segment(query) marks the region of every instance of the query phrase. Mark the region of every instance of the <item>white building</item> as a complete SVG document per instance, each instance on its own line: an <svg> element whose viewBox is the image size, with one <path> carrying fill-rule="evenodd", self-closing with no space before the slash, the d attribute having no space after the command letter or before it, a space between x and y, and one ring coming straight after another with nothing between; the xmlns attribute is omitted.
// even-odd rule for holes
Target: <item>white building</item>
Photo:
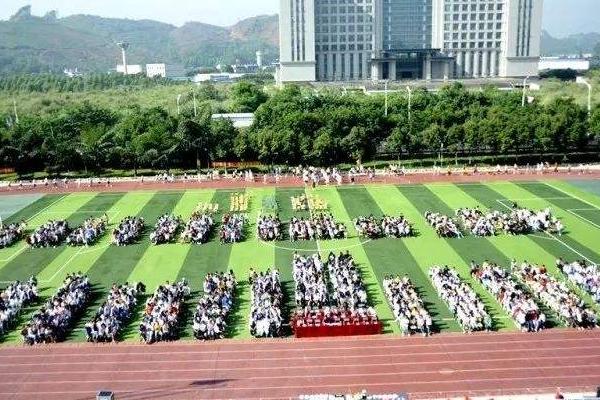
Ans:
<svg viewBox="0 0 600 400"><path fill-rule="evenodd" d="M146 64L146 74L148 78L159 77L173 79L186 79L185 71L184 67L180 65L160 63L156 63L154 64Z"/></svg>
<svg viewBox="0 0 600 400"><path fill-rule="evenodd" d="M143 73L143 69L141 65L133 65L127 64L127 75L134 75L141 74ZM120 64L116 66L116 72L119 73L125 73L125 69L123 64Z"/></svg>
<svg viewBox="0 0 600 400"><path fill-rule="evenodd" d="M520 77L537 74L539 59L543 0L280 0L280 64L277 75L278 81L330 81L470 78L491 77Z"/></svg>

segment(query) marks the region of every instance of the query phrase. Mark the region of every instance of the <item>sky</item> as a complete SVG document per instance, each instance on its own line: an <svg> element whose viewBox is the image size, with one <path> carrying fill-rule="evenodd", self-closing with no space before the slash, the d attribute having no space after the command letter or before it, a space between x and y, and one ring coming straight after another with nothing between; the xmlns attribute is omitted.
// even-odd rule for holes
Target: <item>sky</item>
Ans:
<svg viewBox="0 0 600 400"><path fill-rule="evenodd" d="M224 26L229 26L244 18L257 15L277 13L279 0L174 0L170 2L166 0L1 0L0 19L8 19L18 8L31 3L34 15L41 15L50 10L58 10L60 16L84 13L109 17L140 19L151 19L169 23L179 26L189 21L199 21ZM548 30L552 35L560 37L573 33L600 32L600 0L544 0L544 29Z"/></svg>

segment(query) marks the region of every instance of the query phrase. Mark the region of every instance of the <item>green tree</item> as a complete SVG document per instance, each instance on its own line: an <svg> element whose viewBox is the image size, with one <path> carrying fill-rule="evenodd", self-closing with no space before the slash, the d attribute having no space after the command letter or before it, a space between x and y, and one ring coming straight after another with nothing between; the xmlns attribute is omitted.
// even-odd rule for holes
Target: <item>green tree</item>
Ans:
<svg viewBox="0 0 600 400"><path fill-rule="evenodd" d="M250 113L255 111L259 106L267 101L268 97L258 85L244 81L237 83L231 88L231 97L233 104L232 111L235 112Z"/></svg>

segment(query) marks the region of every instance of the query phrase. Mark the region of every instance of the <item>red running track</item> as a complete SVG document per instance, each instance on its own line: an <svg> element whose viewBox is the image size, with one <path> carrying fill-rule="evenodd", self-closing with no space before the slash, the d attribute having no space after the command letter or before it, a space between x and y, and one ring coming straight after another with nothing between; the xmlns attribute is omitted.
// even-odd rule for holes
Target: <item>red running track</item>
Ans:
<svg viewBox="0 0 600 400"><path fill-rule="evenodd" d="M113 390L118 399L295 399L299 394L356 392L364 388L374 393L408 392L415 398L436 398L458 396L551 393L558 387L571 392L592 392L600 381L600 331L581 331L556 329L537 334L503 333L405 338L390 336L312 339L258 340L254 341L180 342L148 346L139 344L91 345L53 345L37 347L0 347L0 399L91 399L98 389Z"/></svg>

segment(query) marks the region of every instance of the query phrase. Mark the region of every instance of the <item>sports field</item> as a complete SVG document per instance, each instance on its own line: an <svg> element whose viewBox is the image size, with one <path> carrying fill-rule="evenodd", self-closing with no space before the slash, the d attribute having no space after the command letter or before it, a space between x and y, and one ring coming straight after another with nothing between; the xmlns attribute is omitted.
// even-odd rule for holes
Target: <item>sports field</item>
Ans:
<svg viewBox="0 0 600 400"><path fill-rule="evenodd" d="M139 244L126 247L110 246L110 233L105 234L96 245L86 248L62 246L48 249L29 249L23 241L0 251L0 286L34 275L38 276L42 298L50 297L68 273L80 271L87 273L94 286L94 300L76 326L68 340L74 342L85 340L83 326L93 315L113 282L144 282L151 293L158 284L186 277L194 291L184 315L181 338L192 338L192 316L206 272L233 269L240 283L228 336L232 338L249 338L248 318L250 311L250 294L246 279L250 267L259 270L274 266L279 267L286 288L288 312L294 308L291 260L294 251L327 253L331 250L349 250L360 265L368 290L370 303L375 306L387 333L399 333L381 286L385 274L408 274L420 292L438 330L442 332L461 331L459 326L430 283L426 273L431 266L440 264L455 266L481 297L492 315L497 331L516 330L515 325L494 298L469 276L469 261L491 260L507 267L513 258L546 265L550 273L559 279L565 280L555 266L555 259L562 257L569 261L582 258L600 263L600 181L542 181L536 182L497 182L485 184L451 184L323 187L312 190L268 187L245 189L250 198L248 213L250 224L244 242L224 246L215 238L205 245L174 244L151 246L148 228ZM30 231L50 219L67 219L73 228L90 216L109 215L111 225L130 215L142 216L150 227L163 213L173 213L187 220L198 204L204 202L219 203L218 219L229 207L231 190L189 190L184 192L170 191L148 192L51 194L33 197L15 196L0 197L0 205L5 223L26 218ZM427 210L453 215L456 208L479 206L484 209L506 209L513 202L531 209L550 207L567 229L561 238L544 233L521 236L504 235L488 238L439 239L422 215ZM307 192L318 195L328 203L329 210L339 222L345 223L351 235L345 240L308 242L281 241L270 243L260 242L256 237L254 222L261 213L264 198L276 197L280 218L285 222L295 215L308 215L293 211L290 198ZM409 239L380 239L371 241L357 237L352 221L357 215L406 215L419 234ZM39 304L23 313L16 328L0 340L9 344L21 343L19 329ZM139 320L133 319L124 331L123 340L137 341ZM600 314L600 308L588 295L569 283L570 287ZM552 324L558 325L557 319L549 309L543 309Z"/></svg>

